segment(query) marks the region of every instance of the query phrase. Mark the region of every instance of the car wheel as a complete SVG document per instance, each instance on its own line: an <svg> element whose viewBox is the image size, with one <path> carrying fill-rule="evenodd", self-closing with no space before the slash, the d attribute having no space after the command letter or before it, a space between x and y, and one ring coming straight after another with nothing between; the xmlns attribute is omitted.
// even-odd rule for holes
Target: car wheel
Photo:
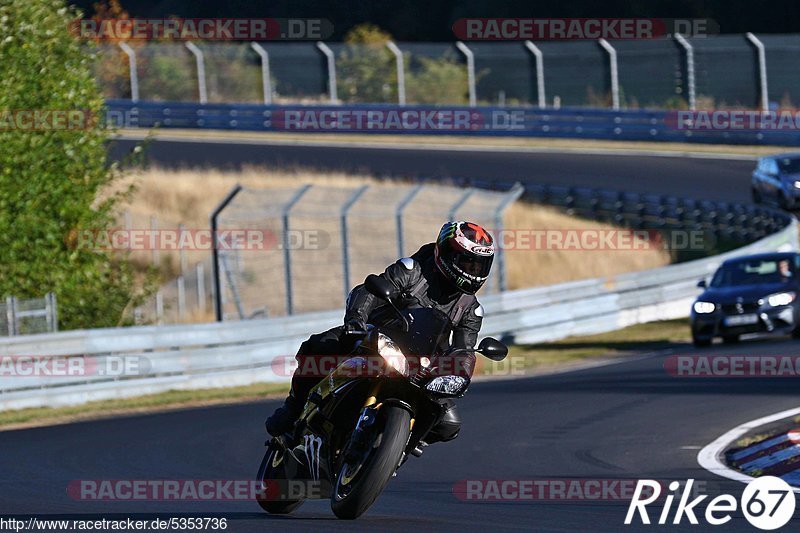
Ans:
<svg viewBox="0 0 800 533"><path fill-rule="evenodd" d="M702 347L709 347L712 343L712 338L703 338L697 337L693 332L692 337L692 341L694 346L699 348Z"/></svg>
<svg viewBox="0 0 800 533"><path fill-rule="evenodd" d="M723 342L727 344L734 344L740 342L740 336L738 335L725 335L727 336L723 336Z"/></svg>

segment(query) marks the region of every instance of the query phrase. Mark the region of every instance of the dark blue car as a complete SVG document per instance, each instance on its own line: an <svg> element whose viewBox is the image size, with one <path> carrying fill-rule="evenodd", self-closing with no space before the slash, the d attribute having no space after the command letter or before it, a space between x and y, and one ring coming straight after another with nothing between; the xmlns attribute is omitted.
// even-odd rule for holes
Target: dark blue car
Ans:
<svg viewBox="0 0 800 533"><path fill-rule="evenodd" d="M800 293L800 255L793 252L762 254L740 257L725 261L718 269L709 284L704 279L697 285L705 290L694 303L690 314L692 336L695 346L709 346L715 337L721 337L724 342L737 342L742 334L765 332L780 334L790 334L800 339L800 302L797 297Z"/></svg>
<svg viewBox="0 0 800 533"><path fill-rule="evenodd" d="M784 209L791 210L800 207L800 153L786 153L760 158L757 167L752 175L751 185L753 202L758 203L771 203Z"/></svg>

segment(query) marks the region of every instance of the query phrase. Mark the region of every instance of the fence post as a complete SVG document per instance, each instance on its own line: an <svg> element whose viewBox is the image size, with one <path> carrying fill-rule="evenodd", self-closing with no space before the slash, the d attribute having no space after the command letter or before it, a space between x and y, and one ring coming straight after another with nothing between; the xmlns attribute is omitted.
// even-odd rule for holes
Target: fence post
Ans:
<svg viewBox="0 0 800 533"><path fill-rule="evenodd" d="M529 40L524 42L526 47L534 56L537 82L537 91L538 107L543 110L546 106L545 85L544 79L543 56L541 50L531 41Z"/></svg>
<svg viewBox="0 0 800 533"><path fill-rule="evenodd" d="M8 329L8 336L16 336L16 298L13 296L8 296L6 299L6 309Z"/></svg>
<svg viewBox="0 0 800 533"><path fill-rule="evenodd" d="M507 290L507 280L504 248L502 242L503 220L503 215L506 209L523 194L525 188L520 182L516 182L501 201L496 209L494 213L495 237L496 254L498 275L498 290L501 292Z"/></svg>
<svg viewBox="0 0 800 533"><path fill-rule="evenodd" d="M684 36L677 32L674 36L676 40L684 49L686 56L686 65L687 79L686 83L687 87L687 98L690 111L696 111L695 75L694 51L692 46Z"/></svg>
<svg viewBox="0 0 800 533"><path fill-rule="evenodd" d="M326 56L327 60L328 79L330 100L331 103L335 103L338 101L337 88L336 68L335 63L335 56L332 50L322 41L318 41L316 44L317 48Z"/></svg>
<svg viewBox="0 0 800 533"><path fill-rule="evenodd" d="M340 219L342 239L342 254L343 268L344 290L346 300L350 290L349 246L347 222L347 213L352 206L363 194L370 186L364 185L354 191L354 192L340 208Z"/></svg>
<svg viewBox="0 0 800 533"><path fill-rule="evenodd" d="M178 305L178 317L181 322L185 319L185 303L186 305L185 296L185 279L183 274L180 274L177 279Z"/></svg>
<svg viewBox="0 0 800 533"><path fill-rule="evenodd" d="M245 315L236 281L227 262L228 254L223 254L221 257L221 265L228 282L228 284L231 290L236 308L240 319L244 319Z"/></svg>
<svg viewBox="0 0 800 533"><path fill-rule="evenodd" d="M619 93L618 66L617 61L617 55L616 51L610 43L606 39L602 38L597 41L609 55L610 77L612 100L612 109L617 110L620 108Z"/></svg>
<svg viewBox="0 0 800 533"><path fill-rule="evenodd" d="M476 86L474 56L473 52L461 41L457 41L456 46L464 55L467 61L468 88L469 92L469 107L476 107Z"/></svg>
<svg viewBox="0 0 800 533"><path fill-rule="evenodd" d="M387 48L393 53L396 59L397 78L398 102L400 106L405 106L406 104L405 81L404 70L404 61L403 54L399 47L392 41L388 41L386 44Z"/></svg>
<svg viewBox="0 0 800 533"><path fill-rule="evenodd" d="M188 41L185 46L195 55L198 80L199 103L203 104L207 103L206 77L205 73L204 56L203 51L192 42Z"/></svg>
<svg viewBox="0 0 800 533"><path fill-rule="evenodd" d="M292 315L294 311L291 263L291 254L290 252L291 244L289 240L289 218L290 212L293 207L312 186L311 184L307 184L300 187L282 208L282 221L283 239L284 261L285 286L286 294L286 309L287 315Z"/></svg>
<svg viewBox="0 0 800 533"><path fill-rule="evenodd" d="M769 111L769 104L767 78L767 73L765 52L765 48L761 40L756 37L753 33L748 32L745 37L753 44L757 51L758 56L759 76L759 89L762 111L766 112Z"/></svg>
<svg viewBox="0 0 800 533"><path fill-rule="evenodd" d="M397 244L398 246L398 258L404 257L404 241L403 218L403 212L405 208L424 187L425 186L420 184L412 188L406 196L401 200L397 206L395 215L396 219Z"/></svg>
<svg viewBox="0 0 800 533"><path fill-rule="evenodd" d="M206 308L205 286L204 273L204 266L201 261L196 264L196 285L197 301L198 311L201 316L205 314Z"/></svg>
<svg viewBox="0 0 800 533"><path fill-rule="evenodd" d="M271 105L272 101L272 93L270 69L268 52L257 42L251 42L250 44L252 49L260 56L262 73L262 84L264 95L264 105Z"/></svg>
<svg viewBox="0 0 800 533"><path fill-rule="evenodd" d="M163 294L160 288L156 293L156 323L160 326L163 322L164 309L163 298Z"/></svg>
<svg viewBox="0 0 800 533"><path fill-rule="evenodd" d="M219 266L218 234L218 216L242 189L241 185L237 184L225 197L210 215L210 220L212 243L212 265L213 283L212 287L215 309L215 315L216 321L221 322L223 317L222 293Z"/></svg>
<svg viewBox="0 0 800 533"><path fill-rule="evenodd" d="M139 102L139 88L138 81L137 62L134 49L125 42L120 42L119 46L128 57L129 59L129 76L131 91L131 102Z"/></svg>
<svg viewBox="0 0 800 533"><path fill-rule="evenodd" d="M462 207L467 201L477 190L471 187L465 191L465 192L451 207L448 213L448 220L451 221L455 220L458 209Z"/></svg>

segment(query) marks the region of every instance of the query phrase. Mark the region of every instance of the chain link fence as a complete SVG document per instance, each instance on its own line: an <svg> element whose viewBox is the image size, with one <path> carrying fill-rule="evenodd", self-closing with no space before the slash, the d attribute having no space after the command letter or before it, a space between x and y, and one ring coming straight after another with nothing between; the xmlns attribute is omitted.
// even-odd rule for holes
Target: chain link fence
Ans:
<svg viewBox="0 0 800 533"><path fill-rule="evenodd" d="M546 106L612 107L612 72L609 52L596 41L553 41L535 43L542 56L542 79L537 78L536 59L528 42L468 42L465 47L474 58L474 87L469 84L467 53L452 43L408 43L360 45L336 43L130 43L128 55L117 45L103 44L95 72L109 99L134 98L132 85L138 85L138 99L152 101L254 103L316 103L332 101L348 103L466 104L474 90L476 104L538 106L540 89ZM761 103L758 53L753 41L742 34L687 39L693 60L690 73L689 50L674 39L609 41L617 56L620 107L627 108L688 108L690 92L696 94L697 108L756 108ZM765 50L768 101L773 105L794 106L800 90L800 77L794 63L800 48L800 35L757 35ZM333 55L333 69L329 68L327 50ZM136 63L132 73L130 67L131 55Z"/></svg>
<svg viewBox="0 0 800 533"><path fill-rule="evenodd" d="M217 232L224 235L226 231L248 231L263 236L258 246L230 249L220 246L216 260L221 314L224 319L240 319L264 316L277 316L334 309L341 307L351 289L371 273L379 272L399 258L413 254L420 246L434 240L438 229L448 219L467 219L492 228L502 228L503 212L523 191L520 185L508 191L493 191L432 185L382 185L352 187L305 185L290 189L239 189L216 217ZM490 294L504 289L502 251L497 259L499 274L483 290Z"/></svg>

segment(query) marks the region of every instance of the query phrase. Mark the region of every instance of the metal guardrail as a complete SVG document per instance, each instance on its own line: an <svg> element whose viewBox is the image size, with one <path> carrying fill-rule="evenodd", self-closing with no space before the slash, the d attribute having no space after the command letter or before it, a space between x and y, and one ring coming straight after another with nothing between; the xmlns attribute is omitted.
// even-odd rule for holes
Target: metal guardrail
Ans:
<svg viewBox="0 0 800 533"><path fill-rule="evenodd" d="M288 381L290 373L284 369L300 343L310 334L333 326L341 320L341 310L238 322L172 326L154 326L72 331L15 338L0 339L0 356L34 356L52 359L82 357L84 371L71 377L40 376L36 377L8 376L0 378L0 409L66 405L100 399L130 396L180 389ZM646 271L507 292L481 298L487 314L482 333L518 343L543 342L577 334L600 333L643 322L687 316L691 302L697 293L696 282L712 273L722 261L731 256L767 251L798 249L798 223L793 218L784 229L746 247L721 255ZM133 372L107 372L112 366L119 366L120 357L138 362Z"/></svg>
<svg viewBox="0 0 800 533"><path fill-rule="evenodd" d="M514 107L406 106L379 104L309 106L170 102L107 100L109 125L122 128L177 128L273 132L404 134L544 137L640 141L772 145L800 145L800 137L795 129L699 129L679 127L677 111L637 110L619 110L576 108L544 109Z"/></svg>

